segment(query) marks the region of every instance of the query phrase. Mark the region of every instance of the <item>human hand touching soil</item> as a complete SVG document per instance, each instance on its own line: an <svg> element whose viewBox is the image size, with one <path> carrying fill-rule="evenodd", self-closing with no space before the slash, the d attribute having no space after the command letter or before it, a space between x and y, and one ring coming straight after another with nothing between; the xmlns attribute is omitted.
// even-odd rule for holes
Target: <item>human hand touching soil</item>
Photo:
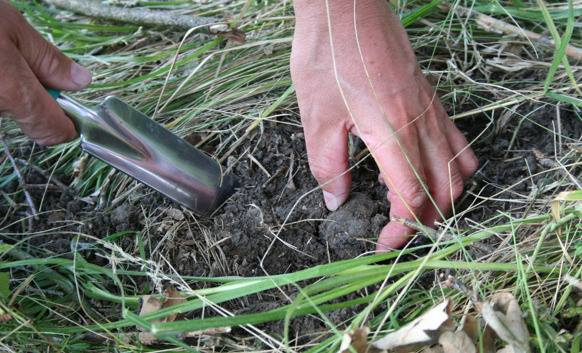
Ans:
<svg viewBox="0 0 582 353"><path fill-rule="evenodd" d="M47 41L26 21L17 8L5 0L0 0L0 116L6 116L11 118L19 125L23 132L39 144L50 145L73 140L77 135L72 121L66 117L63 111L42 85L60 90L69 91L79 90L88 86L91 81L91 74L68 57Z"/></svg>
<svg viewBox="0 0 582 353"><path fill-rule="evenodd" d="M378 0L361 1L349 0L319 1L295 0L296 23L291 60L291 72L297 95L304 128L310 168L322 188L327 208L334 210L345 202L350 192L351 176L348 170L348 133L353 133L363 139L371 152L380 170L380 175L388 187L387 198L391 205L390 214L419 221L430 226L449 212L453 201L461 195L464 181L477 170L478 161L461 132L454 126L419 67L405 31L386 1ZM377 251L381 252L400 247L407 242L412 231L394 222L389 222L379 236Z"/></svg>

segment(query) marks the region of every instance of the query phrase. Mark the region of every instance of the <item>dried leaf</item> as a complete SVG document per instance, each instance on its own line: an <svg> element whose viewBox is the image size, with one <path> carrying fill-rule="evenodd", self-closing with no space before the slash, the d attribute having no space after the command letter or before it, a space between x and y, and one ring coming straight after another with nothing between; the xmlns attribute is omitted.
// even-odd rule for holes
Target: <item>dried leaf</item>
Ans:
<svg viewBox="0 0 582 353"><path fill-rule="evenodd" d="M395 332L389 334L373 343L372 346L381 349L389 350L394 348L422 344L426 345L436 343L441 332L451 329L453 325L450 315L450 303L448 300L433 308L420 317Z"/></svg>
<svg viewBox="0 0 582 353"><path fill-rule="evenodd" d="M151 345L159 343L159 339L155 337L152 333L148 332L140 332L135 334L137 339L143 344L146 345ZM127 344L128 342L129 344L129 338L128 340Z"/></svg>
<svg viewBox="0 0 582 353"><path fill-rule="evenodd" d="M182 211L178 209L174 208L170 208L166 210L166 214L171 218L176 221L181 221L185 219L185 217Z"/></svg>
<svg viewBox="0 0 582 353"><path fill-rule="evenodd" d="M145 295L142 299L142 306L139 315L141 316L149 313L158 311L163 307L163 303L154 296L152 295ZM152 323L160 323L165 321L165 317L160 319L156 319L149 321ZM145 329L139 326L136 326L137 330L144 331Z"/></svg>
<svg viewBox="0 0 582 353"><path fill-rule="evenodd" d="M244 44L246 40L246 34L242 31L238 29L234 28L229 32L227 32L218 34L218 36L222 36L227 38L228 39L234 44Z"/></svg>
<svg viewBox="0 0 582 353"><path fill-rule="evenodd" d="M498 336L500 338L511 345L515 353L524 353L529 351L529 346L528 341L529 333L522 317L522 313L518 303L510 293L500 293L493 296L491 303L483 303L482 310L482 316L488 326L492 328Z"/></svg>
<svg viewBox="0 0 582 353"><path fill-rule="evenodd" d="M182 296L178 290L174 290L172 287L168 287L167 290L167 298L163 305L163 308L167 308L184 302L188 300ZM178 313L174 313L165 318L165 322L172 322L178 317Z"/></svg>
<svg viewBox="0 0 582 353"><path fill-rule="evenodd" d="M143 302L139 315L143 315L175 306L188 300L180 294L181 293L171 287L167 287L166 292L166 298L163 302L157 299L155 296L149 295L144 296L142 300ZM223 333L227 333L231 331L231 327L220 327L211 329L185 332L177 338L180 339L191 337L208 336L217 335ZM135 337L144 345L151 345L156 344L160 341L151 332L137 332L124 335L123 340L124 342L129 343L131 339ZM151 323L161 323L172 322L179 318L181 313L175 312L163 318L152 320ZM138 325L137 330L143 330Z"/></svg>
<svg viewBox="0 0 582 353"><path fill-rule="evenodd" d="M160 310L163 306L163 302L162 302L152 295L145 295L142 299L142 306L139 315L143 315Z"/></svg>
<svg viewBox="0 0 582 353"><path fill-rule="evenodd" d="M342 341L339 352L342 353L353 353L354 351L358 353L379 353L386 352L373 347L368 344L367 336L371 330L367 327L351 330L344 335ZM351 345L352 349L349 349Z"/></svg>
<svg viewBox="0 0 582 353"><path fill-rule="evenodd" d="M480 327L478 320L472 315L469 314L465 315L461 321L460 326L461 326L461 330L466 333L468 337L472 340L473 343L476 343L479 337L479 325Z"/></svg>
<svg viewBox="0 0 582 353"><path fill-rule="evenodd" d="M171 287L168 287L166 291L166 298L163 302L159 300L154 296L150 295L143 296L143 303L139 315L144 315L149 313L158 311L181 303L186 301L186 298L182 297L179 291L175 290ZM170 315L163 318L152 320L151 323L157 323L172 322L178 317L178 313L174 313Z"/></svg>
<svg viewBox="0 0 582 353"><path fill-rule="evenodd" d="M73 175L75 179L75 181L82 175L86 167L90 157L90 155L86 153L82 155L82 157L73 162Z"/></svg>
<svg viewBox="0 0 582 353"><path fill-rule="evenodd" d="M476 353L476 349L475 345L469 336L463 331L459 331L455 332L445 331L440 335L438 343L443 347L444 353L456 353L460 352L467 353Z"/></svg>
<svg viewBox="0 0 582 353"><path fill-rule="evenodd" d="M220 24L215 24L209 27L209 31L213 34L220 36L225 37L230 40L234 44L243 44L246 39L246 34L238 28L231 28L228 24L224 23L218 23Z"/></svg>
<svg viewBox="0 0 582 353"><path fill-rule="evenodd" d="M493 330L489 325L485 329L481 338L481 347L483 347L482 353L494 353L496 352L495 347L495 341L497 337L496 333Z"/></svg>

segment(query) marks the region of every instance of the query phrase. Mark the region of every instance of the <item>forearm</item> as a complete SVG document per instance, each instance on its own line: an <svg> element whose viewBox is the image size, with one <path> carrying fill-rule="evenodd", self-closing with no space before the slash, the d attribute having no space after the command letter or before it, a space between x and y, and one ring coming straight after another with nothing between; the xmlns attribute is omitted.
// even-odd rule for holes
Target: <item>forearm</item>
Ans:
<svg viewBox="0 0 582 353"><path fill-rule="evenodd" d="M418 70L418 65L405 30L397 16L392 11L388 3L383 0L362 0L358 1L350 0L295 0L294 4L296 17L294 48L297 52L301 51L303 57L315 65L323 60L322 56L330 56L332 47L338 65L346 65L345 70L354 70L356 65L362 68L362 58L371 77L377 77L379 73L386 79L393 81L394 85L400 87ZM352 61L344 60L337 60L345 57L351 57Z"/></svg>
<svg viewBox="0 0 582 353"><path fill-rule="evenodd" d="M313 29L328 30L328 19L334 24L339 24L332 30L337 31L349 31L354 32L354 18L356 19L357 27L363 30L379 30L375 25L381 20L383 25L391 28L395 34L401 35L405 33L399 20L392 12L388 4L385 0L311 0L295 0L293 4L296 17L296 23L300 26L308 26Z"/></svg>

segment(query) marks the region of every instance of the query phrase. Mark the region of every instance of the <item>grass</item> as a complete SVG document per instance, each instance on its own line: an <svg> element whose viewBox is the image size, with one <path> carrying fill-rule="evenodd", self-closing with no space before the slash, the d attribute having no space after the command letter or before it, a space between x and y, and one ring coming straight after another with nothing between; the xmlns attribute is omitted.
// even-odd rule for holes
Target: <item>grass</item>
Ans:
<svg viewBox="0 0 582 353"><path fill-rule="evenodd" d="M162 209L142 209L143 228L109 234L92 234L89 227L73 232L66 222L54 222L42 229L30 227L34 220L7 153L0 157L0 206L7 213L0 216L0 313L10 316L0 326L0 348L7 352L76 351L94 352L221 351L284 351L337 352L344 331L366 324L380 334L405 325L445 298L453 300L457 314L473 307L465 294L442 286L439 274L450 274L464 281L485 299L501 291L510 291L523 307L535 352L578 352L582 338L580 292L565 277L581 278L582 243L580 235L581 199L576 193L560 200L558 192L579 189L579 136L566 136L557 126L544 134L555 141L554 163L506 186L491 181L481 190L468 191L472 204L443 223L444 229L462 236L455 240L410 247L401 252L363 257L314 267L292 273L244 278L183 276L167 258L168 252L153 246L149 233L195 225L207 240L195 246L204 261L227 269L229 265L213 234L207 234L190 214L183 220L166 221ZM248 35L244 45L231 45L224 39L195 34L183 39L180 33L101 22L49 8L42 3L13 0L42 33L95 74L91 88L73 95L95 105L106 95L116 95L194 143L199 142L221 162L245 158L239 146L253 142L271 124L300 125L288 68L293 22L291 3L273 1L251 2L238 26ZM507 129L514 135L505 153L529 148L517 139L526 124L537 124L532 117L543 110L560 122L560 109L580 120L579 60L565 54L568 45L582 47L578 18L582 10L581 2L508 1L455 3L514 26L550 36L557 48L516 34L501 34L480 28L474 13L471 17L440 8L445 2L423 0L393 3L407 29L424 69L440 78L441 98L454 119L487 120L489 124L472 143L478 149L488 148L493 136ZM3 119L2 133L11 153L27 160L23 172L33 165L44 172L70 181L75 193L104 210L131 200L136 183L91 158L73 179L73 164L82 158L76 142L45 149L30 144L10 121ZM239 16L246 1L207 3L142 1L140 5L213 16ZM146 294L162 293L168 284L180 290L189 301L138 317L139 300ZM323 323L324 330L301 337L291 336L292 319L308 315ZM232 312L243 307L250 298L269 297L276 292L284 298L277 307L244 314ZM240 325L236 334L185 341L180 339L185 332ZM68 250L55 254L34 241L49 237L69 239ZM156 334L164 344L147 347L130 334L137 326ZM490 254L473 252L470 243L489 239L497 248ZM267 332L257 324L283 319L283 331ZM351 310L351 318L338 325L330 315L339 310ZM149 322L177 312L189 319L155 323ZM39 214L50 212L50 204L37 204Z"/></svg>

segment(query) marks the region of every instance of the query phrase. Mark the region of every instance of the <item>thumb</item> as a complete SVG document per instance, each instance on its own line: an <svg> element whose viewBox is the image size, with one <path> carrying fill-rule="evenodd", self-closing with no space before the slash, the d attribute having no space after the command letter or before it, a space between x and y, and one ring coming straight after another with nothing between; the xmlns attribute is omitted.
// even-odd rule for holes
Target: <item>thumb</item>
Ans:
<svg viewBox="0 0 582 353"><path fill-rule="evenodd" d="M45 39L31 26L29 26L22 32L23 40L18 41L22 55L37 78L42 83L46 86L60 90L69 91L79 90L88 87L92 80L91 73L87 70L68 57L57 48Z"/></svg>

